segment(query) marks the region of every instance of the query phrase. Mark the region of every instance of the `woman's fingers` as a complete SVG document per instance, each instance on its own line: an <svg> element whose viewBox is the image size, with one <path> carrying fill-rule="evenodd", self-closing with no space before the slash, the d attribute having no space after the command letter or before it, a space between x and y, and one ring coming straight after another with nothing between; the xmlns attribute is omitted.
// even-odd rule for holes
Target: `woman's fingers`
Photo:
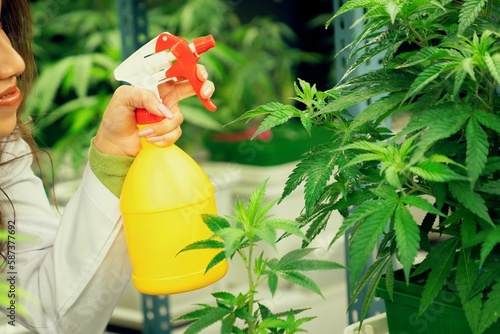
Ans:
<svg viewBox="0 0 500 334"><path fill-rule="evenodd" d="M168 118L156 123L150 124L143 128L138 132L139 136L146 138L149 142L153 142L159 146L165 146L169 145L173 143L179 138L182 133L180 126L184 119L182 114L180 110L177 105L170 111L171 117Z"/></svg>
<svg viewBox="0 0 500 334"><path fill-rule="evenodd" d="M176 82L169 81L158 86L160 94L164 103L167 107L171 105L175 104L179 101L196 95L196 93L188 80L185 80ZM203 98L210 98L213 94L215 90L215 86L212 82L208 80L208 73L203 65L199 64L197 66L197 75L199 80L203 81L203 84L201 88L200 93ZM175 86L175 89L172 89L172 86Z"/></svg>

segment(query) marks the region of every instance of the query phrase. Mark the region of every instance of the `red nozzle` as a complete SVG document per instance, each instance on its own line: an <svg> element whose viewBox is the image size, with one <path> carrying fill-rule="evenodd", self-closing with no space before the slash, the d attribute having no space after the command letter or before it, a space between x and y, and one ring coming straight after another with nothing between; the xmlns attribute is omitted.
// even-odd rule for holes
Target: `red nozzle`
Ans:
<svg viewBox="0 0 500 334"><path fill-rule="evenodd" d="M200 37L193 39L193 43L197 53L199 55L207 51L212 48L216 45L215 41L212 35L206 35L208 36Z"/></svg>

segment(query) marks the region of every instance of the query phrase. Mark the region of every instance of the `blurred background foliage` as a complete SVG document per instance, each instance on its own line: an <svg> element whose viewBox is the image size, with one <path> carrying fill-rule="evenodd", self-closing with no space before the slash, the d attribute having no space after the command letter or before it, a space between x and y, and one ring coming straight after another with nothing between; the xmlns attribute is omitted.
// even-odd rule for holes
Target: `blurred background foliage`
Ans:
<svg viewBox="0 0 500 334"><path fill-rule="evenodd" d="M246 111L269 101L282 101L290 103L289 97L293 96L293 85L299 66L321 62L332 55L300 49L297 31L287 22L265 12L248 15L248 1L208 0L173 0L167 1L149 0L147 10L149 40L165 30L188 40L208 34L214 35L218 46L202 56L201 63L206 66L216 86L213 102L219 107L216 113L207 112L195 97L182 102L182 108L185 119L182 138L177 144L189 152L202 148L204 135L211 131L239 131L244 124L236 124L231 127L222 127ZM69 164L77 171L85 160L89 143L96 131L101 117L113 92L119 85L112 73L122 60L118 13L115 1L77 0L33 0L32 4L35 21L35 52L39 73L30 101L28 111L34 122L37 140L42 148L49 148L55 160L56 168L60 163ZM315 25L313 19L307 23ZM318 76L325 77L324 71Z"/></svg>

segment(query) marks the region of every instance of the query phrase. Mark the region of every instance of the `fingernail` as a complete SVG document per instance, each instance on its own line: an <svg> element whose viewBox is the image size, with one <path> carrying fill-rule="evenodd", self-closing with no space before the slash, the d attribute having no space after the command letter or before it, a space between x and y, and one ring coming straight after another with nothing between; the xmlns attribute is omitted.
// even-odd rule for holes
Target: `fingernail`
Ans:
<svg viewBox="0 0 500 334"><path fill-rule="evenodd" d="M204 71L202 72L202 76L206 81L208 78L208 72Z"/></svg>
<svg viewBox="0 0 500 334"><path fill-rule="evenodd" d="M159 103L157 107L160 112L167 118L169 119L173 119L174 117L173 113L162 103Z"/></svg>
<svg viewBox="0 0 500 334"><path fill-rule="evenodd" d="M160 136L154 136L156 137L151 137L147 138L147 141L152 143L161 141L164 139Z"/></svg>
<svg viewBox="0 0 500 334"><path fill-rule="evenodd" d="M154 133L154 129L150 127L148 127L141 129L138 133L139 136L141 137L145 137L153 134Z"/></svg>
<svg viewBox="0 0 500 334"><path fill-rule="evenodd" d="M210 97L213 92L212 87L210 86L205 86L204 88L203 86L202 92L204 97L206 98Z"/></svg>

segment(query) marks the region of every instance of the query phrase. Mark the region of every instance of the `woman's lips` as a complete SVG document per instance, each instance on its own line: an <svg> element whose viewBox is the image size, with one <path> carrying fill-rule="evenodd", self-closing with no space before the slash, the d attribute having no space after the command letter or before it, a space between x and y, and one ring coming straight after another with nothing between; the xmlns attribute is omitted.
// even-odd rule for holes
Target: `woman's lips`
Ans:
<svg viewBox="0 0 500 334"><path fill-rule="evenodd" d="M20 91L16 86L15 88L2 96L0 96L0 106L4 106L8 107L15 106L19 105L22 95Z"/></svg>

